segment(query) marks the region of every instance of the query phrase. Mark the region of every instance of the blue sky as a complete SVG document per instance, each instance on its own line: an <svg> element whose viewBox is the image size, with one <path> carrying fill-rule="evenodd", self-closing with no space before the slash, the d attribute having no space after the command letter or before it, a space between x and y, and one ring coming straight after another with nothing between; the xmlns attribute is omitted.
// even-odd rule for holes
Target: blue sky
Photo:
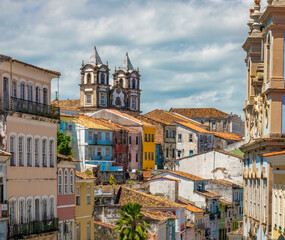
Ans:
<svg viewBox="0 0 285 240"><path fill-rule="evenodd" d="M120 65L126 52L128 52L133 65L140 68L142 93L141 106L143 111L147 112L157 108L168 110L172 107L215 107L229 113L243 114L242 110L245 98L245 53L241 48L247 36L248 28L249 8L253 8L254 0L166 0L103 0L0 0L0 53L33 64L61 72L60 85L60 99L72 99L79 98L80 67L82 60L88 61L95 44L103 62L108 61L111 69L111 78L115 67ZM56 80L53 80L52 89L53 97L56 90Z"/></svg>

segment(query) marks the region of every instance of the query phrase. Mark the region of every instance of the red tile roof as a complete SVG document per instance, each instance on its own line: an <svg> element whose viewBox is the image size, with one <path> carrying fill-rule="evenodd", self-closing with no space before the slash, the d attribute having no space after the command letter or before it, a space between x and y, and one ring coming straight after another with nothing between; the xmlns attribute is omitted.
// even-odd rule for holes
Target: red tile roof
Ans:
<svg viewBox="0 0 285 240"><path fill-rule="evenodd" d="M87 173L83 172L76 171L76 175L77 177L85 180L96 179L93 175L88 175Z"/></svg>
<svg viewBox="0 0 285 240"><path fill-rule="evenodd" d="M111 225L96 221L94 221L94 225L95 224L109 228L114 229L117 227Z"/></svg>
<svg viewBox="0 0 285 240"><path fill-rule="evenodd" d="M200 191L194 191L194 192L204 196L206 197L213 198L220 198L221 196L217 194L207 191L202 191L204 192Z"/></svg>
<svg viewBox="0 0 285 240"><path fill-rule="evenodd" d="M205 211L195 206L188 204L186 208L188 210L195 213L201 213Z"/></svg>
<svg viewBox="0 0 285 240"><path fill-rule="evenodd" d="M58 107L60 107L61 110L74 111L76 112L81 110L79 108L80 106L80 99L75 99L69 100L70 99L66 100L55 100L51 102L51 105Z"/></svg>
<svg viewBox="0 0 285 240"><path fill-rule="evenodd" d="M170 112L175 112L187 117L218 117L225 118L229 116L230 115L226 113L214 108L172 108L171 107Z"/></svg>
<svg viewBox="0 0 285 240"><path fill-rule="evenodd" d="M199 177L191 174L180 171L168 171L168 172L173 174L176 175L186 178L187 178L194 181L204 181L207 179L201 178Z"/></svg>
<svg viewBox="0 0 285 240"><path fill-rule="evenodd" d="M163 220L173 219L177 219L177 216L171 214L156 210L152 210L142 209L140 213L146 217L156 220L165 221Z"/></svg>
<svg viewBox="0 0 285 240"><path fill-rule="evenodd" d="M242 141L242 137L232 133L220 132L211 132L217 137L219 137L227 140L238 141Z"/></svg>
<svg viewBox="0 0 285 240"><path fill-rule="evenodd" d="M268 157L273 156L281 155L285 154L285 151L280 151L278 152L274 152L263 154L264 157Z"/></svg>

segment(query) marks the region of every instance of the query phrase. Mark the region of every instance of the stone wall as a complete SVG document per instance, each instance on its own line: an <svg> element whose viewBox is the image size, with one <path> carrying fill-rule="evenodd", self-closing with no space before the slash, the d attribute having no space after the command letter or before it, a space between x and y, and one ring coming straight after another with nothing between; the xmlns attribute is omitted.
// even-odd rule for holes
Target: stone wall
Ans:
<svg viewBox="0 0 285 240"><path fill-rule="evenodd" d="M94 240L100 240L104 239L107 240L117 240L119 236L119 233L114 231L114 230L115 229L104 226L94 223Z"/></svg>

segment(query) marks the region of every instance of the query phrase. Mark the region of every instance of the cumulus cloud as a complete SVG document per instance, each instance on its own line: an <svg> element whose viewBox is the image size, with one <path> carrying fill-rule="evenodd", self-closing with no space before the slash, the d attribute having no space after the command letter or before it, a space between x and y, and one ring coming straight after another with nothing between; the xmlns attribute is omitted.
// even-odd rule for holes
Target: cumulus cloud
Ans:
<svg viewBox="0 0 285 240"><path fill-rule="evenodd" d="M100 1L86 0L38 0L0 0L0 31L1 35L0 44L1 53L37 65L61 72L62 76L60 80L60 99L79 98L80 67L82 59L88 60L95 44L102 60L109 63L112 73L115 67L120 65L127 50L133 65L140 68L142 93L142 110L146 112L156 108L168 109L172 107L215 107L225 111L241 114L245 95L245 68L243 60L245 55L241 47L247 36L247 25L249 8L253 7L254 1L242 0L139 0L133 1L123 0L119 1L111 0ZM53 97L56 90L56 80L52 85Z"/></svg>

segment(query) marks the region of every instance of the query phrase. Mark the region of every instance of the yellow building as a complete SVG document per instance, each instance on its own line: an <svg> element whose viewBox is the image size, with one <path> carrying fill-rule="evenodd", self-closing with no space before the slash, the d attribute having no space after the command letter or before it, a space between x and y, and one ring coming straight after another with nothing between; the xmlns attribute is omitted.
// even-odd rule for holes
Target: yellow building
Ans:
<svg viewBox="0 0 285 240"><path fill-rule="evenodd" d="M155 127L152 126L148 124L143 126L143 170L154 169L155 169Z"/></svg>
<svg viewBox="0 0 285 240"><path fill-rule="evenodd" d="M76 171L75 197L76 198L75 203L76 201L75 212L75 240L94 240L94 221L93 217L94 203L94 181L95 177L89 175L84 172L80 172Z"/></svg>
<svg viewBox="0 0 285 240"><path fill-rule="evenodd" d="M280 235L285 236L285 150L280 152L275 152L262 155L268 160L268 161L272 166L273 170L272 185L272 239L279 239Z"/></svg>

